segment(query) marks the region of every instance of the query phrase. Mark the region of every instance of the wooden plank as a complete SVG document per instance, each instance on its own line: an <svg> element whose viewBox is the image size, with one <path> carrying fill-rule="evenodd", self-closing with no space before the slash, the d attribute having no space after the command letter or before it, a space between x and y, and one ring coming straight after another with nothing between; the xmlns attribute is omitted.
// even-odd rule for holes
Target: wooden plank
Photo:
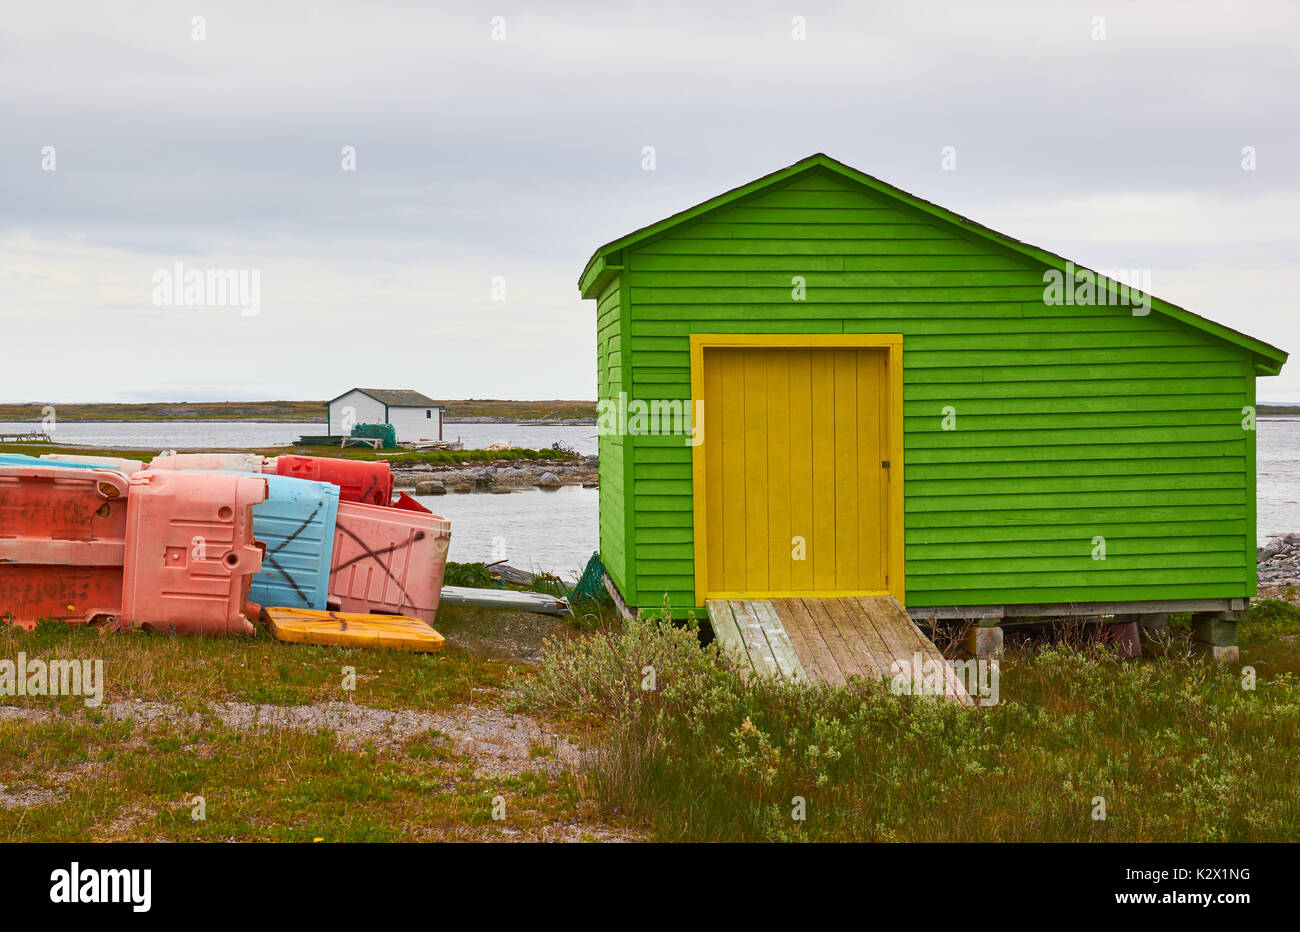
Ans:
<svg viewBox="0 0 1300 932"><path fill-rule="evenodd" d="M898 605L892 598L860 597L857 600L865 613L869 615L878 628L883 625L894 631L901 642L909 646L913 652L919 652L927 659L942 659L942 654L930 640L925 637L901 608L896 612L891 609L891 604Z"/></svg>
<svg viewBox="0 0 1300 932"><path fill-rule="evenodd" d="M747 675L766 675L792 682L821 681L840 686L855 676L888 678L890 664L897 660L912 666L913 653L940 664L946 696L967 706L974 703L935 645L922 634L899 604L890 597L854 597L837 599L709 600L706 608L722 653Z"/></svg>
<svg viewBox="0 0 1300 932"><path fill-rule="evenodd" d="M702 428L704 432L705 484L707 529L706 533L707 551L705 555L705 592L718 590L728 582L725 571L726 529L724 518L727 513L722 492L724 476L723 439L730 423L723 405L722 362L714 351L703 355L704 413Z"/></svg>
<svg viewBox="0 0 1300 932"><path fill-rule="evenodd" d="M847 683L848 678L852 676L873 675L861 673L861 662L856 659L854 651L842 637L827 610L823 600L815 599L791 599L792 603L797 602L807 616L810 630L820 636L840 673L841 678Z"/></svg>
<svg viewBox="0 0 1300 932"><path fill-rule="evenodd" d="M940 607L910 607L906 610L913 619L956 619L973 621L985 618L992 618L999 619L1004 617L1004 606L942 606Z"/></svg>
<svg viewBox="0 0 1300 932"><path fill-rule="evenodd" d="M851 659L851 669L845 669L846 675L881 678L888 676L891 658L882 643L866 638L872 631L870 626L863 625L850 614L845 599L822 599L815 602L825 610L828 623L836 630L848 649Z"/></svg>
<svg viewBox="0 0 1300 932"><path fill-rule="evenodd" d="M863 648L870 657L877 676L884 678L891 676L891 666L895 658L889 646L868 620L862 617L860 608L850 599L842 598L834 600L835 604L831 612L832 616L837 618L839 624L850 626Z"/></svg>
<svg viewBox="0 0 1300 932"><path fill-rule="evenodd" d="M890 675L890 665L897 660L911 666L915 649L910 640L902 637L884 617L877 618L873 612L869 610L869 600L863 599L851 598L844 600L857 608L856 614L863 631L864 640L868 637L867 629L875 633L878 644L889 660L884 666L884 675ZM844 611L851 611L846 604Z"/></svg>
<svg viewBox="0 0 1300 932"><path fill-rule="evenodd" d="M891 459L886 426L889 422L887 379L888 350L883 347L858 350L857 408L858 452L858 481L860 485L859 516L857 524L859 573L858 585L867 590L886 590L889 521L889 473L880 464Z"/></svg>
<svg viewBox="0 0 1300 932"><path fill-rule="evenodd" d="M768 487L767 500L768 587L770 591L790 591L792 587L792 563L791 498L793 487L791 478L790 417L790 370L789 349L778 348L765 351L767 366L766 394L764 403L767 419L766 431Z"/></svg>
<svg viewBox="0 0 1300 932"><path fill-rule="evenodd" d="M710 471L708 481L712 485L716 476L717 499L721 500L722 528L720 535L710 526L709 540L722 551L724 568L721 581L710 575L709 584L711 591L743 591L746 586L746 528L745 451L744 371L743 358L739 352L721 349L706 352L705 358L715 353L720 366L718 410L721 430L710 430L706 411L705 443L715 442L719 444L720 469Z"/></svg>
<svg viewBox="0 0 1300 932"><path fill-rule="evenodd" d="M886 641L893 647L899 646L906 651L906 659L910 662L918 652L924 660L943 659L941 653L919 630L904 613L900 616L889 610L890 598L860 597L856 599L864 613Z"/></svg>
<svg viewBox="0 0 1300 932"><path fill-rule="evenodd" d="M808 645L805 632L799 625L798 619L793 617L788 606L789 599L774 598L769 600L786 633L797 656L809 679L820 681L825 679Z"/></svg>
<svg viewBox="0 0 1300 932"><path fill-rule="evenodd" d="M732 608L726 600L708 600L706 606L711 625L721 652L725 658L745 675L753 674L753 667L743 641Z"/></svg>
<svg viewBox="0 0 1300 932"><path fill-rule="evenodd" d="M1231 598L1214 598L1208 599L1155 600L1122 602L1062 603L1035 605L1010 605L1005 608L1005 617L1012 617L1083 614L1105 615L1159 612L1227 611L1244 609L1248 600Z"/></svg>
<svg viewBox="0 0 1300 932"><path fill-rule="evenodd" d="M617 610L622 618L629 620L633 620L633 613L626 604L622 596L610 575L606 572L603 577L604 586L614 603Z"/></svg>
<svg viewBox="0 0 1300 932"><path fill-rule="evenodd" d="M812 621L801 599L773 599L772 603L785 628L809 678L838 686L845 685L847 681L833 655L828 648L820 631Z"/></svg>
<svg viewBox="0 0 1300 932"><path fill-rule="evenodd" d="M812 479L812 503L810 536L807 541L807 557L811 561L813 588L822 591L834 590L836 584L835 549L836 500L835 493L835 435L833 421L825 415L833 406L834 392L833 371L825 362L823 356L812 360L811 371L810 400L812 405L811 442L809 451Z"/></svg>
<svg viewBox="0 0 1300 932"><path fill-rule="evenodd" d="M744 408L743 422L745 467L740 479L745 501L745 586L740 590L747 593L771 591L768 552L768 510L769 482L766 443L767 359L763 349L740 349L744 362L743 402Z"/></svg>
<svg viewBox="0 0 1300 932"><path fill-rule="evenodd" d="M807 682L809 678L793 645L792 641L772 603L766 600L755 600L748 603L761 624L769 646L783 679L792 682Z"/></svg>
<svg viewBox="0 0 1300 932"><path fill-rule="evenodd" d="M814 588L812 548L815 541L813 514L813 426L816 416L812 392L812 352L804 347L789 350L788 376L789 386L789 445L791 457L789 477L790 527L792 560L791 591L808 591ZM801 546L800 560L793 559L796 536Z"/></svg>
<svg viewBox="0 0 1300 932"><path fill-rule="evenodd" d="M745 600L733 599L728 601L734 614L741 637L753 668L758 674L776 678L780 676L781 671L764 632L762 624L756 615L750 603Z"/></svg>
<svg viewBox="0 0 1300 932"><path fill-rule="evenodd" d="M972 706L973 702L964 685L933 642L923 635L902 607L891 597L860 597L857 601L861 604L864 611L869 614L878 627L882 624L890 628L898 640L912 645L914 651L920 652L923 658L938 663L942 672L945 696L966 706Z"/></svg>
<svg viewBox="0 0 1300 932"><path fill-rule="evenodd" d="M834 434L834 512L835 530L833 540L836 589L850 591L860 588L859 528L860 524L859 504L860 492L859 481L860 459L858 441L858 423L860 416L857 405L859 379L857 350L836 350L826 352L828 366L833 372L833 406L831 412Z"/></svg>

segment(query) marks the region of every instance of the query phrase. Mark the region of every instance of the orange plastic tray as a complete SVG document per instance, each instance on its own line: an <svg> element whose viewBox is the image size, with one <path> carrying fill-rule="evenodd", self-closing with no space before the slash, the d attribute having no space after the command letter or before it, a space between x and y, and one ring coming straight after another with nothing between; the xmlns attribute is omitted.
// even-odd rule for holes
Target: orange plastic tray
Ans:
<svg viewBox="0 0 1300 932"><path fill-rule="evenodd" d="M445 642L443 637L422 619L399 615L346 613L286 607L270 607L264 610L272 635L282 641L336 646L382 648L422 652L437 652L442 650Z"/></svg>

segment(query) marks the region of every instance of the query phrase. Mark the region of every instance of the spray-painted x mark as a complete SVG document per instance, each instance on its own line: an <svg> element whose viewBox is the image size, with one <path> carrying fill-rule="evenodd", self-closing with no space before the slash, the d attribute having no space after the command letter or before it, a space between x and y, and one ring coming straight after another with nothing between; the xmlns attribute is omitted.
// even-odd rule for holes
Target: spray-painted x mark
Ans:
<svg viewBox="0 0 1300 932"><path fill-rule="evenodd" d="M274 558L274 554L283 550L291 543L309 526L314 522L324 504L324 501L318 501L311 515L306 518L293 533L284 539L282 543L273 550L267 552L264 558L279 575L292 586L298 596L302 601L310 603L311 599L294 578L288 574Z"/></svg>
<svg viewBox="0 0 1300 932"><path fill-rule="evenodd" d="M361 547L364 552L332 568L331 574L336 573L352 565L368 558L373 559L398 588L403 597L402 605L410 604L415 607L414 602L407 593L403 584L380 558L410 546L414 542L423 540L425 535L423 531L416 531L414 537L405 541L377 550L371 549L361 538L346 527L340 524L338 529L351 538Z"/></svg>

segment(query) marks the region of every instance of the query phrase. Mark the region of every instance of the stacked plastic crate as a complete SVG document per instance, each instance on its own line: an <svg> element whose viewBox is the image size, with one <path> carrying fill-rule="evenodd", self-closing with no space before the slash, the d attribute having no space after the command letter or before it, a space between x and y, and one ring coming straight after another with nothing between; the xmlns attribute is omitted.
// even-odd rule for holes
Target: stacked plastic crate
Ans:
<svg viewBox="0 0 1300 932"><path fill-rule="evenodd" d="M432 624L437 612L450 537L450 522L432 512L403 492L393 503L393 478L387 461L367 461L291 455L277 457L274 468L279 475L327 482L339 486L340 496L329 583L328 607L346 612L409 615Z"/></svg>
<svg viewBox="0 0 1300 932"><path fill-rule="evenodd" d="M131 476L128 493L126 554L123 569L123 623L148 629L198 634L251 634L255 629L247 616L261 610L247 605L252 576L262 568L264 546L254 538L254 507L268 499L268 483L264 477L212 472L178 472L148 469Z"/></svg>
<svg viewBox="0 0 1300 932"><path fill-rule="evenodd" d="M31 458L5 457L0 462L0 614L10 622L29 629L42 619L79 623L118 624L122 612L123 566L126 550L128 479L119 472L94 468L67 468Z"/></svg>
<svg viewBox="0 0 1300 932"><path fill-rule="evenodd" d="M92 464L5 457L0 463L0 611L13 623L30 628L42 619L211 634L252 632L245 605L250 578L261 568L262 553L253 536L252 505L267 498L267 482L261 477L243 479L214 473L189 475L142 471L129 478L122 472Z"/></svg>
<svg viewBox="0 0 1300 932"><path fill-rule="evenodd" d="M147 466L134 461L64 455L44 459L0 454L0 611L29 628L42 618L205 634L249 633L262 606L337 612L411 616L432 624L437 612L451 525L403 493L393 502L393 480L388 463L287 455L271 460L249 454L163 454Z"/></svg>

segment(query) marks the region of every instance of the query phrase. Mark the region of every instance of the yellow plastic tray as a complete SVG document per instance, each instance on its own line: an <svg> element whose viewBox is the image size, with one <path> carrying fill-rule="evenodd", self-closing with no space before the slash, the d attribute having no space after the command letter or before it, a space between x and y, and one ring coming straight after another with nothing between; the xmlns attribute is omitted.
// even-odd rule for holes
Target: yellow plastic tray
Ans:
<svg viewBox="0 0 1300 932"><path fill-rule="evenodd" d="M321 645L386 648L422 652L437 652L442 650L446 639L424 621L408 616L335 612L286 607L268 607L264 611L272 634L281 641Z"/></svg>

